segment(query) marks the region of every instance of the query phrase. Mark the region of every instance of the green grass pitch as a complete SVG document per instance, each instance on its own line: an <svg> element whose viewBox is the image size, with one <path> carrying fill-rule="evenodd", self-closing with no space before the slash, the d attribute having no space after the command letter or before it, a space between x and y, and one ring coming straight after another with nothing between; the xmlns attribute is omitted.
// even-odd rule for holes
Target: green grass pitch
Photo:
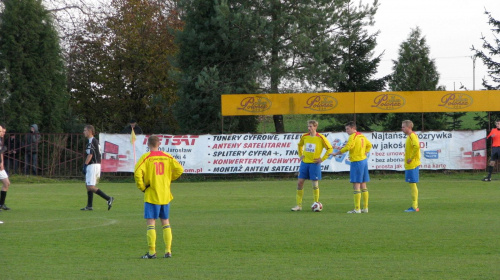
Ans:
<svg viewBox="0 0 500 280"><path fill-rule="evenodd" d="M423 176L419 184L421 212L417 213L403 213L410 205L410 191L401 174L387 179L374 175L368 186L370 193L370 214L346 214L352 207L352 188L347 178L331 178L320 181L321 200L325 209L320 213L314 213L308 209L312 201L312 193L309 180L305 183L304 211L295 213L289 210L295 203L296 180L264 180L209 182L181 182L173 184L174 199L171 210L171 222L173 233L173 258L145 260L138 258L147 251L145 222L143 218L143 194L131 183L100 183L99 188L116 198L113 208L108 212L105 201L98 196L94 197L94 211L86 212L78 210L86 204L86 193L83 183L17 183L14 178L7 197L7 204L13 210L0 212L0 239L1 279L470 279L500 279L500 220L499 216L500 179L487 183L479 181L481 175L445 175ZM163 241L160 227L157 223L157 255L163 255Z"/></svg>

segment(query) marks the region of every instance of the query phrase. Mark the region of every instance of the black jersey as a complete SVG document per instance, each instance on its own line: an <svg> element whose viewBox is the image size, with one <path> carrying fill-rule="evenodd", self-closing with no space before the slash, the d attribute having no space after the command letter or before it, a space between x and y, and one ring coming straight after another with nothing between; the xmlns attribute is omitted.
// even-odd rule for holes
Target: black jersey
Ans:
<svg viewBox="0 0 500 280"><path fill-rule="evenodd" d="M87 155L91 154L92 156L91 160L90 160L89 164L100 164L101 162L101 157L100 148L98 140L94 137L93 137L89 139L88 138L88 142L86 146L86 153Z"/></svg>

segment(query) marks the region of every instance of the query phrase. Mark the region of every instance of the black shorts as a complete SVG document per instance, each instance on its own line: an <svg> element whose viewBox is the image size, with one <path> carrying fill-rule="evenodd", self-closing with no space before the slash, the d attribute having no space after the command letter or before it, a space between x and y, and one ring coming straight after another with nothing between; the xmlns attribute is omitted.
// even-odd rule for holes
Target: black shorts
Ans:
<svg viewBox="0 0 500 280"><path fill-rule="evenodd" d="M496 161L500 159L500 147L492 147L491 153L491 157L490 161Z"/></svg>

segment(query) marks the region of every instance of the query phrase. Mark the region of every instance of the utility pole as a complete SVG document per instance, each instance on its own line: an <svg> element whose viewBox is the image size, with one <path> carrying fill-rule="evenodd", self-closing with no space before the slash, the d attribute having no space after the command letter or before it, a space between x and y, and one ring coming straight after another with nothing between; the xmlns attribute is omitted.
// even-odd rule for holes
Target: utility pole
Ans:
<svg viewBox="0 0 500 280"><path fill-rule="evenodd" d="M475 73L476 59L477 57L478 56L474 55L470 58L472 58L473 64L473 89L475 92Z"/></svg>

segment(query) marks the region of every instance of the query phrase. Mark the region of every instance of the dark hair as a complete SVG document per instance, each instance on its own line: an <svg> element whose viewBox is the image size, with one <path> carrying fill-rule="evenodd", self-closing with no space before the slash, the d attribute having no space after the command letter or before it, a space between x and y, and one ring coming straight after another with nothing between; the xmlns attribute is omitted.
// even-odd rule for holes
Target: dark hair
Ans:
<svg viewBox="0 0 500 280"><path fill-rule="evenodd" d="M137 121L135 119L131 119L129 123L136 123Z"/></svg>
<svg viewBox="0 0 500 280"><path fill-rule="evenodd" d="M351 121L347 123L346 122L345 127L357 128L356 127L356 123L353 121Z"/></svg>
<svg viewBox="0 0 500 280"><path fill-rule="evenodd" d="M85 125L85 128L93 134L91 135L95 135L95 128L91 125Z"/></svg>

